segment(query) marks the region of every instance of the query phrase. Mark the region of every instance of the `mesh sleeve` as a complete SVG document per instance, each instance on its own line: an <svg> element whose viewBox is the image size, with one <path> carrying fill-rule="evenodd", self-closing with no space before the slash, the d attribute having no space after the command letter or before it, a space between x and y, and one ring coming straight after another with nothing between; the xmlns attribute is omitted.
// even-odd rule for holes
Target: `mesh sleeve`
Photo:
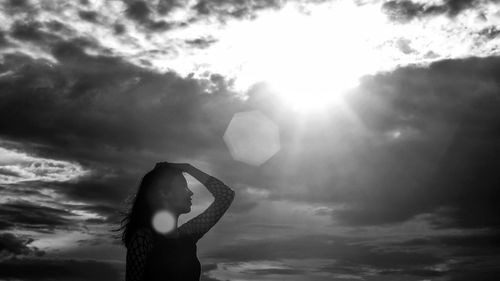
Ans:
<svg viewBox="0 0 500 281"><path fill-rule="evenodd" d="M152 242L152 234L150 230L140 229L135 232L132 236L131 240L127 248L126 261L126 281L142 281L144 276L144 272L148 255L151 251L153 243Z"/></svg>
<svg viewBox="0 0 500 281"><path fill-rule="evenodd" d="M205 185L205 186L214 197L214 200L210 206L202 213L179 227L179 234L189 236L196 240L198 240L216 224L229 207L234 199L235 193L234 191L219 180L211 176Z"/></svg>

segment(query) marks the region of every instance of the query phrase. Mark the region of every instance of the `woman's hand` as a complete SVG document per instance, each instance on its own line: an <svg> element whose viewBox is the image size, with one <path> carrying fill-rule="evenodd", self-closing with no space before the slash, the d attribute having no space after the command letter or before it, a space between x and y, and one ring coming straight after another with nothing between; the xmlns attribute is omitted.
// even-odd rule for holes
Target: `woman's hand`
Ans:
<svg viewBox="0 0 500 281"><path fill-rule="evenodd" d="M202 184L206 184L209 180L211 176L203 172L190 164L186 163L178 163L162 162L155 164L159 167L171 168L181 170L179 171L184 172L192 176L202 183Z"/></svg>

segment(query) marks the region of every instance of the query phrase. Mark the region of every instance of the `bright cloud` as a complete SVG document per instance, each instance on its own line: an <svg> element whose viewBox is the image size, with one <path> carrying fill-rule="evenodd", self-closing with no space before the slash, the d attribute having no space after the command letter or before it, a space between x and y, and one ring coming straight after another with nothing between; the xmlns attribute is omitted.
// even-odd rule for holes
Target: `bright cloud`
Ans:
<svg viewBox="0 0 500 281"><path fill-rule="evenodd" d="M269 81L287 95L310 95L329 96L357 85L360 76L412 64L427 64L433 61L471 56L485 56L498 54L496 47L500 39L491 35L500 22L500 6L484 3L470 10L466 10L452 18L444 15L416 19L410 24L394 22L387 16L379 1L358 5L351 1L336 1L332 3L308 4L286 3L279 9L262 9L254 12L255 16L250 19L229 17L221 21L221 14L210 14L195 19L196 1L189 1L164 14L158 12L152 2L149 13L134 15L123 1L90 1L86 7L71 2L64 5L33 1L32 8L35 12L29 14L33 27L26 19L28 13L19 13L11 17L4 13L0 15L0 22L7 28L12 28L22 20L25 24L24 35L28 37L29 31L55 35L67 39L85 38L91 42L84 47L89 54L112 54L123 57L130 62L158 71L173 70L184 76L191 74L202 77L210 73L218 73L233 80L235 90L242 92L257 81ZM14 43L1 52L14 52L20 50L33 56L51 59L50 49L39 43L28 42L12 34L6 37ZM168 26L168 36L160 29L153 28L163 22Z"/></svg>
<svg viewBox="0 0 500 281"><path fill-rule="evenodd" d="M45 181L49 182L54 181L66 181L80 177L88 173L81 165L74 163L59 160L47 159L29 155L25 153L7 149L0 147L0 184L10 184L25 181Z"/></svg>

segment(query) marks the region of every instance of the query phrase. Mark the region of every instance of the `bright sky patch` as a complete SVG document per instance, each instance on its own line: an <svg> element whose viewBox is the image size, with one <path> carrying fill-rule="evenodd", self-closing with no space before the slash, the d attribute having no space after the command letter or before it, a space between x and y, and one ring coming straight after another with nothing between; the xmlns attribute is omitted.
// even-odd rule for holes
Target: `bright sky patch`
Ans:
<svg viewBox="0 0 500 281"><path fill-rule="evenodd" d="M201 78L208 78L211 73L218 73L230 80L235 91L243 93L256 82L266 81L295 108L310 110L326 105L349 88L357 86L359 78L365 75L413 64L427 64L434 61L472 56L488 56L498 54L496 47L500 41L496 27L500 22L499 6L483 2L475 5L475 9L465 10L451 18L443 14L413 19L410 24L391 20L380 1L365 1L361 4L354 1L336 1L321 3L298 4L293 2L279 5L279 9L259 9L252 12L252 16L239 18L228 16L234 10L226 10L223 4L219 7L206 6L213 12L200 17L196 15L196 0L176 4L168 13L161 13L163 1L151 1L150 13L143 15L130 15L124 1L90 1L84 8L76 2L63 5L32 1L31 7L36 13L19 13L12 17L7 17L6 11L0 12L0 21L5 28L17 29L18 33L6 34L5 38L10 44L2 50L2 54L20 51L30 55L55 61L47 45L54 36L66 40L85 39L91 42L83 47L87 53L97 55L115 55L133 63L155 71L174 71L184 76L191 75Z"/></svg>

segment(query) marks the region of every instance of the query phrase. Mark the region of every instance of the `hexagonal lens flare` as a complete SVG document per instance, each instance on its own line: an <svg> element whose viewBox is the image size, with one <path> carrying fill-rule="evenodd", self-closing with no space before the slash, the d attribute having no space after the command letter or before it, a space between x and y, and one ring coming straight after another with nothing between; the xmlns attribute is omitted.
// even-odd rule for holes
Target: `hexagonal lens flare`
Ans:
<svg viewBox="0 0 500 281"><path fill-rule="evenodd" d="M275 123L259 111L255 110L256 111L241 112L234 115L224 134L224 140L229 149L233 159L252 165L259 166L265 162L280 150L279 128Z"/></svg>

